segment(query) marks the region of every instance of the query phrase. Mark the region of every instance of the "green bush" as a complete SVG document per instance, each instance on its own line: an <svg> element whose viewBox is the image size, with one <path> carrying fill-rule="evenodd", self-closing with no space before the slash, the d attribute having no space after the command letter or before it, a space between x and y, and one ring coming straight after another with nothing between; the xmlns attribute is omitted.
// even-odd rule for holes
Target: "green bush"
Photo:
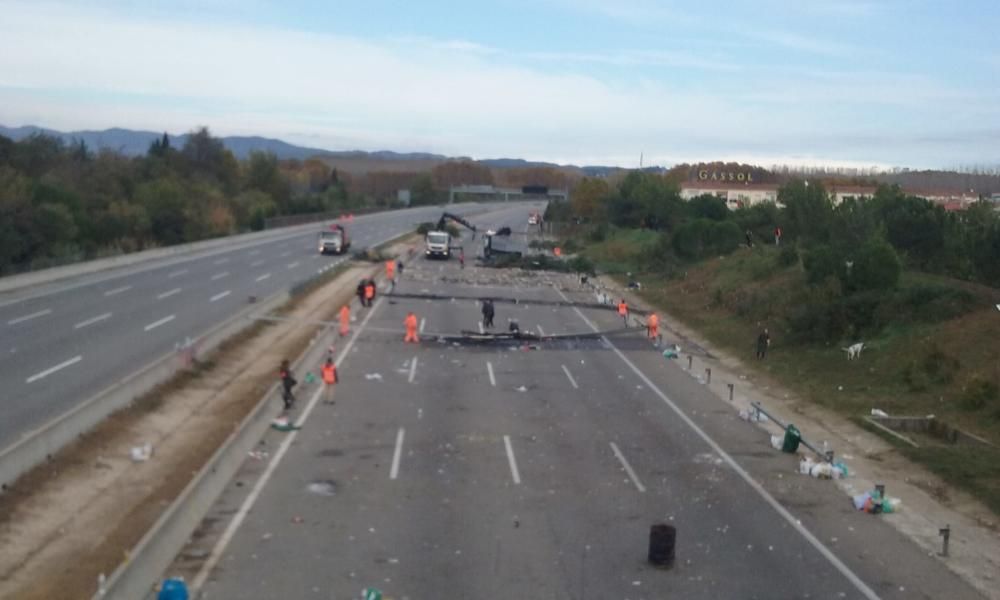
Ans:
<svg viewBox="0 0 1000 600"><path fill-rule="evenodd" d="M959 406L963 409L969 411L979 410L996 401L1000 393L997 384L991 381L976 378L966 385L959 399Z"/></svg>
<svg viewBox="0 0 1000 600"><path fill-rule="evenodd" d="M584 256L576 256L567 262L568 268L574 272L585 274L595 274L595 266L593 261Z"/></svg>
<svg viewBox="0 0 1000 600"><path fill-rule="evenodd" d="M893 289L897 286L902 270L901 261L892 246L887 242L876 237L864 244L854 261L853 267L845 275L846 288L850 291L885 290Z"/></svg>
<svg viewBox="0 0 1000 600"><path fill-rule="evenodd" d="M815 285L825 281L831 277L837 277L839 280L843 269L843 261L831 247L826 245L821 245L815 247L807 252L803 259L803 263L806 273L806 278L808 283Z"/></svg>
<svg viewBox="0 0 1000 600"><path fill-rule="evenodd" d="M789 267L799 263L799 253L794 245L789 244L782 247L782 248L778 255L778 264L782 267Z"/></svg>
<svg viewBox="0 0 1000 600"><path fill-rule="evenodd" d="M599 243L605 241L608 237L610 229L608 223L602 222L590 231L588 238L591 242Z"/></svg>
<svg viewBox="0 0 1000 600"><path fill-rule="evenodd" d="M901 374L904 382L910 390L915 392L924 391L936 385L945 385L951 383L961 368L961 364L957 359L946 354L934 344L927 353L921 359L912 361L905 366Z"/></svg>
<svg viewBox="0 0 1000 600"><path fill-rule="evenodd" d="M696 219L679 226L672 237L672 247L678 256L691 260L712 256L729 254L739 246L741 237L739 227L731 221L713 221L706 219Z"/></svg>

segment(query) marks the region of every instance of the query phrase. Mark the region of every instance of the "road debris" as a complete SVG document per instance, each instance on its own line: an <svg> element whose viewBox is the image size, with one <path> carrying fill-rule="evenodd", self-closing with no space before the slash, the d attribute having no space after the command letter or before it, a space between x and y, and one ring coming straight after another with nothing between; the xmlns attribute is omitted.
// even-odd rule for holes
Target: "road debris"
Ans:
<svg viewBox="0 0 1000 600"><path fill-rule="evenodd" d="M148 461L152 456L153 446L148 442L141 446L136 446L131 448L130 453L131 460L136 463Z"/></svg>

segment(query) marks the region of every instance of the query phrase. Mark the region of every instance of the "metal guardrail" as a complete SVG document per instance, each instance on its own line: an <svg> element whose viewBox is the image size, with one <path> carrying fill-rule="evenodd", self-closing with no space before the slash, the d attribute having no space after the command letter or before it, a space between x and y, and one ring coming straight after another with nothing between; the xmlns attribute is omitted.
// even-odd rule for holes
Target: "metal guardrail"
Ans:
<svg viewBox="0 0 1000 600"><path fill-rule="evenodd" d="M823 461L833 464L834 454L832 450L823 451L817 448L810 443L802 436L800 431L800 442L819 456ZM759 402L750 402L755 413L763 414L787 432L789 426L784 424L777 418L763 409ZM755 414L759 418L759 414Z"/></svg>

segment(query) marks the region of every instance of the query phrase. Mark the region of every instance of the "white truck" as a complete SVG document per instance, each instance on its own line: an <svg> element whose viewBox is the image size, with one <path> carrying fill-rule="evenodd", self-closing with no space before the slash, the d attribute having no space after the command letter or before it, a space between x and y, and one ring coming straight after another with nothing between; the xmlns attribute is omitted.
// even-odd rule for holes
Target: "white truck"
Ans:
<svg viewBox="0 0 1000 600"><path fill-rule="evenodd" d="M448 220L452 220L470 229L473 233L473 240L477 230L476 226L459 216L447 212L442 214L439 220L433 229L426 234L425 241L425 257L430 258L440 258L447 259L451 257L452 243L452 236L446 231L446 225Z"/></svg>
<svg viewBox="0 0 1000 600"><path fill-rule="evenodd" d="M330 230L320 232L318 242L318 250L320 254L325 254L329 253L338 254L342 254L350 248L350 238L345 228L341 225L337 224L330 225Z"/></svg>

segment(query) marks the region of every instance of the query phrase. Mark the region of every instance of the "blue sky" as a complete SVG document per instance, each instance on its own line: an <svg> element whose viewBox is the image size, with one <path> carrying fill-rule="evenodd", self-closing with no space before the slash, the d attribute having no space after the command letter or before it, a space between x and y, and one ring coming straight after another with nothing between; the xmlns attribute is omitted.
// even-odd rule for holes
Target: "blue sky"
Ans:
<svg viewBox="0 0 1000 600"><path fill-rule="evenodd" d="M981 0L934 1L916 0L784 0L672 2L644 0L507 0L488 3L372 0L361 2L238 0L173 1L101 0L90 2L0 0L0 123L74 129L118 126L180 132L205 124L220 134L260 134L325 148L421 150L480 158L509 156L577 163L635 165L641 152L649 163L733 159L768 165L779 163L943 167L1000 163L1000 2Z"/></svg>

